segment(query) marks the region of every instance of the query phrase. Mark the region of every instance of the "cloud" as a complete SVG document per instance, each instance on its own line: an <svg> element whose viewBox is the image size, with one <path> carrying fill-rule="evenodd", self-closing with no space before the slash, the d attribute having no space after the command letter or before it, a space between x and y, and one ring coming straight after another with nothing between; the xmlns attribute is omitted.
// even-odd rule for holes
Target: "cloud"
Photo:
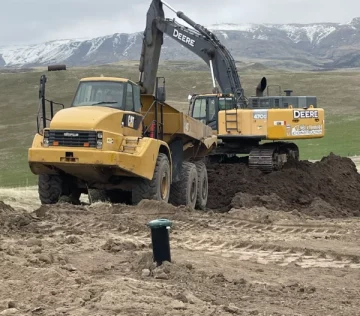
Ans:
<svg viewBox="0 0 360 316"><path fill-rule="evenodd" d="M0 46L15 44L26 44L58 39L73 38L90 38L115 33L143 31L145 23L146 13L151 1L147 0L22 0L12 0L1 3L0 18ZM176 9L182 11L195 21L203 25L222 23L298 23L325 22L335 22L346 23L354 17L354 12L360 12L360 0L344 0L330 3L326 0L278 0L274 1L258 0L222 0L221 2L213 0L185 0L181 1L167 0ZM174 13L166 8L165 15L170 18L176 17Z"/></svg>

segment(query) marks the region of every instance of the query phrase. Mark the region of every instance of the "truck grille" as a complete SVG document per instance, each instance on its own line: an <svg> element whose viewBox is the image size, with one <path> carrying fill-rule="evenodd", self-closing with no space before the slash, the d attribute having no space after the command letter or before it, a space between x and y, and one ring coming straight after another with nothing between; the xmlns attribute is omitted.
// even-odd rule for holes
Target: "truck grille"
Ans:
<svg viewBox="0 0 360 316"><path fill-rule="evenodd" d="M84 143L88 143L88 147L96 147L97 140L96 131L84 131L62 130L49 130L49 145L52 146L54 142L58 142L57 146L80 147L84 147Z"/></svg>

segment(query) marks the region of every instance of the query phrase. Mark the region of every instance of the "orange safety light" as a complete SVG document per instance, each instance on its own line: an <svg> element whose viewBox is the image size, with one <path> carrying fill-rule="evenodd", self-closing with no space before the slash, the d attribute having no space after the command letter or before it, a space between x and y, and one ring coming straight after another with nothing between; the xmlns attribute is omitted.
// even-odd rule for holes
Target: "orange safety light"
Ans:
<svg viewBox="0 0 360 316"><path fill-rule="evenodd" d="M83 145L85 146L83 147L89 147L91 145L87 142L86 141Z"/></svg>
<svg viewBox="0 0 360 316"><path fill-rule="evenodd" d="M59 144L59 142L58 141L54 141L53 144L54 146L58 146Z"/></svg>

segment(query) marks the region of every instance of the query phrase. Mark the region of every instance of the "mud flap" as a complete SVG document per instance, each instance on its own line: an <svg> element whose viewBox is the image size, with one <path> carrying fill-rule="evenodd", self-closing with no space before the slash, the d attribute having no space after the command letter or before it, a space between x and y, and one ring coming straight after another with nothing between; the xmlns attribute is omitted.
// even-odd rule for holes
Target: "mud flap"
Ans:
<svg viewBox="0 0 360 316"><path fill-rule="evenodd" d="M172 182L176 182L180 181L180 176L182 172L182 164L184 159L183 146L182 140L179 139L174 141L169 145L171 153L172 163Z"/></svg>

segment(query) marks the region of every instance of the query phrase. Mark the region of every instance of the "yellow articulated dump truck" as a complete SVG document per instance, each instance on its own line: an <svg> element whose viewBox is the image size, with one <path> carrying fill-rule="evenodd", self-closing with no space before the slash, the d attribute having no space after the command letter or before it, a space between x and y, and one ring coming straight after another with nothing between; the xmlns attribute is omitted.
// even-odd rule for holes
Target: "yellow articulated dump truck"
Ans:
<svg viewBox="0 0 360 316"><path fill-rule="evenodd" d="M155 95L143 93L145 88L128 79L108 77L94 77L81 79L70 107L61 109L54 115L54 106L59 104L45 98L46 75L40 78L38 129L28 153L28 160L31 171L39 177L38 182L39 195L42 204L53 204L64 198L73 203L79 203L80 194L89 194L90 201L106 199L114 203L126 202L136 204L143 199L150 199L168 202L175 205L185 205L202 209L206 206L208 190L206 167L202 159L216 146L217 140L210 127L178 111L165 102L165 78L155 77L151 84L156 83ZM46 114L48 106L46 102L51 102L49 119Z"/></svg>

